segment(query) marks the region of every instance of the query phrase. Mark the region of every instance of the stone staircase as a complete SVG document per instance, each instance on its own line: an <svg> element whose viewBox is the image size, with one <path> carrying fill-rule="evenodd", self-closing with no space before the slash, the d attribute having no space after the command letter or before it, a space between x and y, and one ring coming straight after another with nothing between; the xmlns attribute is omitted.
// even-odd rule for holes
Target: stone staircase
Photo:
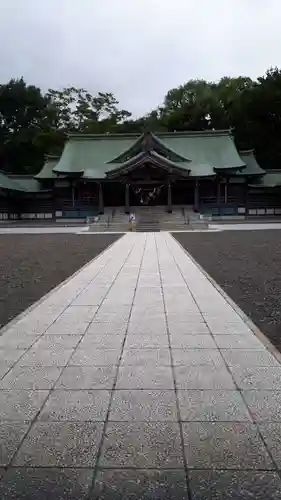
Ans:
<svg viewBox="0 0 281 500"><path fill-rule="evenodd" d="M89 225L89 232L104 232L108 231L113 232L127 232L129 229L129 221L128 223L129 218L128 214L124 214L124 208L119 207L115 208L107 207L104 212L105 213L99 216L88 221Z"/></svg>
<svg viewBox="0 0 281 500"><path fill-rule="evenodd" d="M167 213L165 206L144 206L140 207L133 207L136 214L136 230L141 232L183 230L187 230L188 226L187 224L187 220L185 220L183 209L180 207L173 207L172 213Z"/></svg>
<svg viewBox="0 0 281 500"><path fill-rule="evenodd" d="M161 214L161 208L159 211L159 207L147 206L141 207L134 207L134 212L136 215L136 231L141 232L156 232L160 231L159 219Z"/></svg>
<svg viewBox="0 0 281 500"><path fill-rule="evenodd" d="M139 232L177 231L183 231L195 229L202 230L208 228L208 222L199 214L194 213L192 207L173 207L172 213L167 213L165 206L146 206L131 207L130 212L135 214L136 217L135 230ZM115 208L107 208L104 214L90 221L89 226L89 231L94 232L103 232L107 231L114 232L126 232L130 230L129 215L124 213L124 207L117 207Z"/></svg>
<svg viewBox="0 0 281 500"><path fill-rule="evenodd" d="M200 213L196 213L192 210L193 211L189 211L188 208L185 212L188 220L189 229L194 230L204 230L208 229L209 225L209 223L206 217L202 216Z"/></svg>

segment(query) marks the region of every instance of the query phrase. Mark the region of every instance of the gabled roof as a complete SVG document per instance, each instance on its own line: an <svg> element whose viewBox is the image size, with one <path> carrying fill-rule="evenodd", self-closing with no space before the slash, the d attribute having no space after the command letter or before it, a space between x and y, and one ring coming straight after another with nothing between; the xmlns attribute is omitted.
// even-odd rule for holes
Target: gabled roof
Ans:
<svg viewBox="0 0 281 500"><path fill-rule="evenodd" d="M40 191L40 185L37 180L32 177L34 176L25 175L7 174L3 172L0 172L0 189L16 192L34 193Z"/></svg>
<svg viewBox="0 0 281 500"><path fill-rule="evenodd" d="M5 173L1 172L0 173L0 189L8 190L13 191L24 191L23 187L15 181L14 181L8 177Z"/></svg>
<svg viewBox="0 0 281 500"><path fill-rule="evenodd" d="M140 152L145 151L154 151L167 157L173 162L186 161L190 161L190 159L182 156L172 149L168 147L161 140L161 139L151 132L149 132L141 135L133 145L116 158L112 159L109 163L121 163L125 161L129 158L134 156Z"/></svg>
<svg viewBox="0 0 281 500"><path fill-rule="evenodd" d="M263 177L259 178L255 181L250 184L251 187L262 188L270 188L281 187L281 170L268 170Z"/></svg>
<svg viewBox="0 0 281 500"><path fill-rule="evenodd" d="M239 172L237 172L237 175L252 176L264 175L267 172L261 168L258 163L254 155L254 151L252 150L247 150L249 151L244 151L240 152L240 156L242 160L246 163L246 168L245 168Z"/></svg>
<svg viewBox="0 0 281 500"><path fill-rule="evenodd" d="M244 168L245 164L240 157L235 145L233 138L229 130L225 130L221 131L184 132L171 133L173 134L163 133L159 134L160 139L167 147L171 147L181 155L190 158L195 164L202 165L207 165L217 170L236 169Z"/></svg>
<svg viewBox="0 0 281 500"><path fill-rule="evenodd" d="M9 179L12 181L17 183L21 187L23 191L27 192L34 193L41 191L40 183L32 176L30 175L24 175L26 174L21 175L11 174L13 175L9 175Z"/></svg>
<svg viewBox="0 0 281 500"><path fill-rule="evenodd" d="M54 172L63 174L84 173L84 177L101 179L106 177L105 173L108 168L108 162L122 153L133 145L139 136L137 135L117 135L113 136L109 135L70 135L69 139L66 143L61 157L54 170Z"/></svg>
<svg viewBox="0 0 281 500"><path fill-rule="evenodd" d="M111 169L109 165L114 165L122 171L122 164L126 169L126 162L135 158L143 151L150 152L158 156L156 160L162 164L163 168L170 161L170 168L184 170L194 177L202 177L214 175L220 170L239 170L244 168L245 164L239 155L230 132L226 131L205 131L203 132L181 132L153 134L149 133L141 135L131 134L85 135L70 135L60 159L53 169L55 173L70 175L77 174L84 178L99 179L106 178ZM42 170L37 177L42 175Z"/></svg>
<svg viewBox="0 0 281 500"><path fill-rule="evenodd" d="M109 164L108 166L114 166L114 168L106 172L107 177L115 177L129 172L135 169L135 168L143 166L149 163L150 164L163 169L169 172L177 171L181 175L187 176L189 173L189 162L180 162L176 163L172 161L167 158L160 155L153 150L146 152L144 151L139 153L135 156L127 160L122 163L115 164Z"/></svg>
<svg viewBox="0 0 281 500"><path fill-rule="evenodd" d="M36 175L35 174L35 179L49 179L56 178L57 176L53 171L53 170L57 164L60 158L59 156L48 156L45 163L44 163L43 167L40 172Z"/></svg>

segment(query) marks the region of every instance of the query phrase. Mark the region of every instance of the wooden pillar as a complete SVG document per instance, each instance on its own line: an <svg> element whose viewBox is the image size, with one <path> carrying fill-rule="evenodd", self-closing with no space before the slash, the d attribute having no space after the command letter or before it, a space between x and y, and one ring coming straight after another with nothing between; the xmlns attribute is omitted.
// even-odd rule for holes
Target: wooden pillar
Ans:
<svg viewBox="0 0 281 500"><path fill-rule="evenodd" d="M227 179L225 180L224 189L224 203L227 204L228 202L228 187L229 179Z"/></svg>
<svg viewBox="0 0 281 500"><path fill-rule="evenodd" d="M220 214L221 200L221 188L220 177L218 177L217 180L217 206L219 214Z"/></svg>
<svg viewBox="0 0 281 500"><path fill-rule="evenodd" d="M245 216L249 215L248 214L248 183L246 179L244 189L244 198L245 212Z"/></svg>
<svg viewBox="0 0 281 500"><path fill-rule="evenodd" d="M53 179L52 188L52 218L55 219L56 215L56 193L55 182Z"/></svg>
<svg viewBox="0 0 281 500"><path fill-rule="evenodd" d="M197 178L195 182L194 193L194 211L197 212L199 211L199 181Z"/></svg>
<svg viewBox="0 0 281 500"><path fill-rule="evenodd" d="M99 214L103 214L104 213L104 209L103 192L103 188L101 183L99 183Z"/></svg>
<svg viewBox="0 0 281 500"><path fill-rule="evenodd" d="M130 194L129 189L130 191L130 185L127 183L126 182L125 189L125 213L130 213Z"/></svg>
<svg viewBox="0 0 281 500"><path fill-rule="evenodd" d="M7 210L8 220L10 220L11 216L11 201L10 192L11 191L7 190Z"/></svg>
<svg viewBox="0 0 281 500"><path fill-rule="evenodd" d="M168 182L168 186L167 199L167 211L168 213L172 213L172 193L171 184L172 183Z"/></svg>
<svg viewBox="0 0 281 500"><path fill-rule="evenodd" d="M74 209L75 205L75 190L74 183L71 179L71 192L72 206Z"/></svg>

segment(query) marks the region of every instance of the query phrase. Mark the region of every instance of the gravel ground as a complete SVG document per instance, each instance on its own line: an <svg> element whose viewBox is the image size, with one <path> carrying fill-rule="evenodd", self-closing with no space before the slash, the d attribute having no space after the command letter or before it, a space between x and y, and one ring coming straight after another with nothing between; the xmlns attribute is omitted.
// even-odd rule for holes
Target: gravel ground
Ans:
<svg viewBox="0 0 281 500"><path fill-rule="evenodd" d="M59 234L40 234L24 235L0 235L0 327L4 325L14 317L31 305L97 255L122 235L117 234L91 235Z"/></svg>
<svg viewBox="0 0 281 500"><path fill-rule="evenodd" d="M265 230L263 231L226 231L215 233L175 233L174 236L198 262L215 280L254 322L281 352L281 230Z"/></svg>

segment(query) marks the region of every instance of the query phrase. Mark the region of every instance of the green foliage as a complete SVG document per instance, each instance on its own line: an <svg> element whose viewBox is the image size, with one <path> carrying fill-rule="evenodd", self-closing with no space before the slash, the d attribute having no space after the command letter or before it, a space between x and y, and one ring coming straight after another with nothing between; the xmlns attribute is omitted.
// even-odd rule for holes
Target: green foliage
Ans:
<svg viewBox="0 0 281 500"><path fill-rule="evenodd" d="M133 120L129 112L120 108L118 102L112 93L102 92L92 95L87 90L71 87L60 90L51 89L45 94L38 88L32 85L27 85L23 79L12 79L8 83L0 85L0 169L8 171L35 173L41 168L45 154L59 154L68 133L140 133L147 130L158 132L163 131L221 129L232 129L237 145L241 149L254 148L261 163L264 168L276 168L281 166L281 83L281 72L277 67L267 71L265 75L254 81L248 77L240 76L236 78L224 77L218 82L210 82L203 80L190 80L176 88L169 90L163 100L163 104L148 114Z"/></svg>

